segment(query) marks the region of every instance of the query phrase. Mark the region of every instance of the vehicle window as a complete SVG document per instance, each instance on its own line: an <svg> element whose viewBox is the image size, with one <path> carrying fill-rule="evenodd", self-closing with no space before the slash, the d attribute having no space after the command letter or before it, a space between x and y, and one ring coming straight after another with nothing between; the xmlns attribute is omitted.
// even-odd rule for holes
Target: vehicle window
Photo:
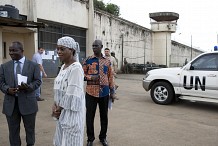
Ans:
<svg viewBox="0 0 218 146"><path fill-rule="evenodd" d="M192 65L194 68L194 70L198 70L213 71L218 71L218 54L206 54L202 56L195 60L192 64Z"/></svg>

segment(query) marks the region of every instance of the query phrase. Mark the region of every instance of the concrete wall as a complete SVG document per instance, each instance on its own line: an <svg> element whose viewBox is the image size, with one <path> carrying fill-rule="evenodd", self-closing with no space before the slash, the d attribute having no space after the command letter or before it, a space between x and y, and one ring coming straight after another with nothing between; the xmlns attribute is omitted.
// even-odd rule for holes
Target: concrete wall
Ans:
<svg viewBox="0 0 218 146"><path fill-rule="evenodd" d="M3 40L2 32L2 28L0 28L0 64L4 63L3 62L3 55L4 57L3 52L3 46L4 48L3 44L3 42L2 38Z"/></svg>
<svg viewBox="0 0 218 146"><path fill-rule="evenodd" d="M183 66L185 64L185 60L190 61L191 59L191 51L192 53L192 59L199 55L199 54L203 53L203 51L195 49L196 48L192 48L189 46L187 46L178 42L174 41L173 40L171 45L172 53L170 57L170 66Z"/></svg>
<svg viewBox="0 0 218 146"><path fill-rule="evenodd" d="M24 53L27 58L31 60L32 60L32 57L34 53L38 50L35 46L35 42L34 44L35 38L34 33L25 33L23 37L24 37L24 49L25 49Z"/></svg>
<svg viewBox="0 0 218 146"><path fill-rule="evenodd" d="M156 32L163 32L161 31L167 32L165 31L170 32L175 32L176 30L177 22L169 21L163 21L159 22L153 22L149 23L151 24L151 30L155 31Z"/></svg>
<svg viewBox="0 0 218 146"><path fill-rule="evenodd" d="M10 46L12 42L16 40L16 41L20 41L23 45L24 41L24 36L21 34L7 33L3 33L2 36L3 39L2 42L6 42L6 55L7 55L5 59L3 59L3 63L8 61L12 59L11 58L9 55L9 46Z"/></svg>
<svg viewBox="0 0 218 146"><path fill-rule="evenodd" d="M171 33L169 32L154 32L153 35L152 39L153 41L153 47L152 45L153 54L152 59L153 57L153 62L160 65L164 65L169 66L169 57L171 53Z"/></svg>
<svg viewBox="0 0 218 146"><path fill-rule="evenodd" d="M101 11L95 11L94 18L95 35L95 39L99 39L103 41L104 48L108 47L111 51L114 51L119 62L118 64L118 68L120 69L122 62L122 51L123 53L123 59L126 58L129 63L143 63L148 61L151 62L152 60L151 39L152 39L151 35L152 35L151 31L148 29L128 21L109 14ZM123 46L122 44L123 41Z"/></svg>
<svg viewBox="0 0 218 146"><path fill-rule="evenodd" d="M27 20L30 21L37 21L37 18L42 19L48 20L65 24L68 24L72 26L77 26L83 28L88 28L88 3L85 2L80 0L65 0L64 2L57 0L36 0L38 1L32 0L1 0L0 5L4 5L7 4L15 6L19 11L19 14L27 16ZM24 53L27 58L31 59L33 54L37 51L38 45L38 38L37 29L31 29L18 27L14 27L0 26L0 54L4 54L2 52L3 48L2 47L2 42L6 42L7 50L9 45L13 41L21 41L24 45L25 53ZM0 57L0 63L6 62L6 61L11 59L8 55L6 59L4 59Z"/></svg>
<svg viewBox="0 0 218 146"><path fill-rule="evenodd" d="M62 1L58 0L38 0L36 1L37 13L37 18L58 22L71 25L80 27L84 28L88 28L88 10L86 6L88 6L86 4L78 1L72 0L66 0Z"/></svg>
<svg viewBox="0 0 218 146"><path fill-rule="evenodd" d="M0 5L4 5L7 4L15 6L19 11L19 14L26 15L28 15L28 7L29 3L27 2L30 0L1 0L0 3Z"/></svg>
<svg viewBox="0 0 218 146"><path fill-rule="evenodd" d="M161 65L167 65L168 67L179 66L185 65L184 64L186 57L188 61L190 61L191 47L178 43L174 41L171 42L171 32L175 32L175 24L170 22L170 32L154 32L149 29L115 16L109 14L98 10L96 10L94 15L95 39L99 39L103 41L104 48L107 47L111 49L111 51L115 51L116 56L119 61L118 68L121 69L122 59L122 35L123 37L123 58L127 58L128 63L134 63L143 64L147 62L152 62ZM192 53L193 58L203 52L193 48ZM169 28L165 26L161 25L164 29L169 30Z"/></svg>
<svg viewBox="0 0 218 146"><path fill-rule="evenodd" d="M9 0L0 0L0 5L2 5L9 4L14 6L19 10L19 14L26 15L33 18L29 19L29 20L37 18L59 22L76 26L84 28L88 28L88 11L86 3L80 1L72 0L66 0L62 1L56 0Z"/></svg>
<svg viewBox="0 0 218 146"><path fill-rule="evenodd" d="M32 54L34 54L34 45L33 41L34 37L33 38L33 33L27 33L23 34L19 33L15 34L16 33L2 33L2 42L6 42L6 55L7 55L5 59L3 59L2 63L4 63L12 59L11 58L9 55L9 46L10 46L12 42L16 41L20 41L23 45L24 49L24 54L28 59L32 59Z"/></svg>
<svg viewBox="0 0 218 146"><path fill-rule="evenodd" d="M151 22L151 29L153 32L153 36L152 40L153 46L152 45L153 54L153 58L155 63L161 65L166 65L168 68L170 65L171 47L171 33L173 33L177 30L176 29L177 22L167 21L163 21L159 22Z"/></svg>
<svg viewBox="0 0 218 146"><path fill-rule="evenodd" d="M159 51L154 51L154 47L158 45L151 42L154 39L158 39L154 32L149 29L136 24L126 20L101 11L96 10L94 13L94 19L93 21L94 25L91 24L92 20L88 17L91 17L90 4L82 2L79 0L66 0L63 2L56 0L39 0L35 1L25 0L1 0L0 5L10 4L14 6L19 9L19 13L23 15L27 15L29 20L35 21L38 18L42 19L49 20L83 28L87 28L87 33L89 37L87 39L87 55L92 54L91 43L92 35L94 39L101 39L103 42L104 48L107 47L114 51L119 61L118 66L120 69L123 62L122 59L127 58L128 63L134 63L143 64L147 62L152 62L160 64L165 64L165 58L161 57L161 53L158 54ZM38 39L37 31L33 29L21 28L11 28L0 27L0 52L2 55L2 42L6 42L8 50L8 45L13 41L21 41L24 45L25 51L25 55L30 59L34 52L37 51ZM169 55L167 59L170 65L182 65L185 59L189 56L190 52L190 48L186 46L184 50L184 45L180 44L175 44L170 42L170 35L166 37L169 43L166 43L165 39L158 48L164 53L165 47L171 45L171 49L166 51L172 54ZM193 59L195 54L199 54L199 50L193 49ZM88 33L90 29L94 33ZM8 57L2 61L5 62L8 58ZM177 54L183 54L183 56L180 56ZM180 57L179 60L176 56Z"/></svg>

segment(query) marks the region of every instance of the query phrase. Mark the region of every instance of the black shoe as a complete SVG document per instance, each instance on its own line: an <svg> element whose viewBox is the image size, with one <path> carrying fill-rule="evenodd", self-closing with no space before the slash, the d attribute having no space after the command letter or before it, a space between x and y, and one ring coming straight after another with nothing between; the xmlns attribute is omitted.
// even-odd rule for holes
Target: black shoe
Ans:
<svg viewBox="0 0 218 146"><path fill-rule="evenodd" d="M87 146L93 146L93 142L92 141L88 141L87 144Z"/></svg>
<svg viewBox="0 0 218 146"><path fill-rule="evenodd" d="M39 97L37 97L37 101L44 101L44 99Z"/></svg>
<svg viewBox="0 0 218 146"><path fill-rule="evenodd" d="M106 139L103 139L99 141L101 142L103 146L108 146L108 143Z"/></svg>

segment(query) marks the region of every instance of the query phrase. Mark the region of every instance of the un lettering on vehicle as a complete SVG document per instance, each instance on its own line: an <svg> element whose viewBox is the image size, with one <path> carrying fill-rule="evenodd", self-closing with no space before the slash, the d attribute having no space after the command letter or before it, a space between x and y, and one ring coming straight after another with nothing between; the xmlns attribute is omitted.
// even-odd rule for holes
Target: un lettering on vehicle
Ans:
<svg viewBox="0 0 218 146"><path fill-rule="evenodd" d="M194 88L196 90L198 90L199 86L203 92L204 91L205 91L206 78L204 75L201 80L199 76L190 76L189 81L189 85L188 82L188 77L185 75L183 79L183 87L188 90L190 90Z"/></svg>

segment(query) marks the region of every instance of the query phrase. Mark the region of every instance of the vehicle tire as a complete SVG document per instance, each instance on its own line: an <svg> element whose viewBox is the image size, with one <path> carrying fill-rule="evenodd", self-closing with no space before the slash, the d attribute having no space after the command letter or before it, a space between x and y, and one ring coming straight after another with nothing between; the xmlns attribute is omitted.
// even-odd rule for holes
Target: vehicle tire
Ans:
<svg viewBox="0 0 218 146"><path fill-rule="evenodd" d="M172 103L173 99L174 99L175 95L173 88L169 83L165 82L158 82L154 84L151 88L150 94L153 101L158 104L166 105Z"/></svg>

